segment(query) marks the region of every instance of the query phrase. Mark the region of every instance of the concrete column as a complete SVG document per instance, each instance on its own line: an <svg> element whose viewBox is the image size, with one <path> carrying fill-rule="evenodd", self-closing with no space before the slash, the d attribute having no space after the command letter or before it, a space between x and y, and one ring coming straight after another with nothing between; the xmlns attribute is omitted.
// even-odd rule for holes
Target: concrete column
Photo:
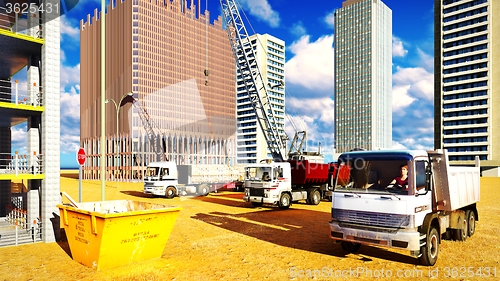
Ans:
<svg viewBox="0 0 500 281"><path fill-rule="evenodd" d="M59 219L59 211L56 205L61 203L60 192L60 16L56 13L43 13L43 35L45 42L42 47L41 78L41 85L43 89L43 94L42 99L45 109L42 115L41 125L41 135L44 181L43 179L40 194L41 203L42 237L43 242L55 242L59 237L60 230ZM53 5L60 5L59 0L43 0L45 6L49 3Z"/></svg>
<svg viewBox="0 0 500 281"><path fill-rule="evenodd" d="M41 181L39 180L33 180L35 181L30 181L30 190L28 190L27 199L27 220L31 228L32 225L33 227L33 222L35 219L39 220L40 200L39 188L36 188L36 186L40 187L41 185Z"/></svg>

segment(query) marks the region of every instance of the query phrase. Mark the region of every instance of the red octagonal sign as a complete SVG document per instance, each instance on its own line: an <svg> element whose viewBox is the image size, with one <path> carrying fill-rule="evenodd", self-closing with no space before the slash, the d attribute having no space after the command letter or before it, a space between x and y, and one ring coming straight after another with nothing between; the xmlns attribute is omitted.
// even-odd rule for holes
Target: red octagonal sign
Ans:
<svg viewBox="0 0 500 281"><path fill-rule="evenodd" d="M77 153L77 161L79 165L83 166L85 164L86 158L86 154L84 149L83 148L79 148L78 152Z"/></svg>

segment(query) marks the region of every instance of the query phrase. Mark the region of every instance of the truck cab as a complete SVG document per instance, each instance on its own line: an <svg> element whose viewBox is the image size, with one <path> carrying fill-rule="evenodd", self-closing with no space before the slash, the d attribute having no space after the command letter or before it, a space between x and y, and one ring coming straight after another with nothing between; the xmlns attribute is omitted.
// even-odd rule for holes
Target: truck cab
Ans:
<svg viewBox="0 0 500 281"><path fill-rule="evenodd" d="M150 194L154 196L164 196L170 199L178 195L177 189L178 183L178 175L177 166L175 162L167 161L161 162L151 162L148 166L145 173L144 182L144 194Z"/></svg>
<svg viewBox="0 0 500 281"><path fill-rule="evenodd" d="M252 164L245 167L245 188L244 201L251 202L253 206L261 206L264 204L278 205L281 209L287 209L291 204L292 197L291 190L291 185L290 164L287 162L271 162L270 161L260 164Z"/></svg>
<svg viewBox="0 0 500 281"><path fill-rule="evenodd" d="M354 151L341 154L338 161L338 171L333 189L332 204L332 217L330 223L330 237L337 242L340 242L343 249L349 252L356 252L362 244L390 247L408 250L425 265L432 265L436 262L442 233L455 233L457 238L468 234L468 221L477 219L476 203L479 199L479 164L474 167L449 167L447 151L399 150L380 150L376 151ZM402 166L408 168L407 184L402 186L391 184L399 174ZM449 197L460 193L464 193L458 198Z"/></svg>

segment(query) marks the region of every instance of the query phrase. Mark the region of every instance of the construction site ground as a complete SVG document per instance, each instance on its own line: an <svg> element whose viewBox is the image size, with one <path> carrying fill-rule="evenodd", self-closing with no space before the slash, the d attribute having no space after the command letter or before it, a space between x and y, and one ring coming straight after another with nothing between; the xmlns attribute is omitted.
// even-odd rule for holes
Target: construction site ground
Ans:
<svg viewBox="0 0 500 281"><path fill-rule="evenodd" d="M331 202L323 201L316 207L302 203L293 204L289 210L270 207L255 208L243 201L241 192L225 191L202 197L153 198L142 193L142 183L126 183L106 182L105 200L124 199L138 201L149 201L182 207L161 258L143 261L117 268L98 271L80 264L72 259L67 240L49 243L38 243L0 248L0 280L374 280L400 279L405 280L500 280L500 203L500 178L481 178L481 200L478 206L479 216L475 235L464 242L444 240L440 246L439 259L434 267L419 266L418 260L405 251L363 245L357 254L347 253L329 238L329 226ZM74 199L78 199L78 179L75 173L66 173L61 175L61 191L65 191ZM101 201L101 181L83 181L83 201Z"/></svg>

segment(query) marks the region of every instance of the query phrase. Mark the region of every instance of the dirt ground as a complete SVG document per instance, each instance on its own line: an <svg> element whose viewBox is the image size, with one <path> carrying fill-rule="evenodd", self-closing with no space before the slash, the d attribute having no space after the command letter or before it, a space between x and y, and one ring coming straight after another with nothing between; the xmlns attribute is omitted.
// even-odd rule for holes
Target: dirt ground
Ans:
<svg viewBox="0 0 500 281"><path fill-rule="evenodd" d="M439 259L434 267L423 267L406 251L366 246L362 246L357 254L348 254L328 237L331 203L325 201L316 206L295 203L288 211L269 207L255 208L242 201L242 193L227 191L211 194L206 197L177 197L173 199L153 198L142 195L142 183L106 183L106 200L123 199L138 201L148 201L182 207L161 258L112 269L96 271L73 260L67 242L41 243L0 248L0 280L341 280L403 279L408 280L500 280L500 219L498 215L500 211L500 178L481 178L481 201L478 206L479 216L475 235L464 242L443 241L440 248ZM83 201L101 201L100 181L83 181ZM70 177L61 177L61 190L78 199L78 180Z"/></svg>

